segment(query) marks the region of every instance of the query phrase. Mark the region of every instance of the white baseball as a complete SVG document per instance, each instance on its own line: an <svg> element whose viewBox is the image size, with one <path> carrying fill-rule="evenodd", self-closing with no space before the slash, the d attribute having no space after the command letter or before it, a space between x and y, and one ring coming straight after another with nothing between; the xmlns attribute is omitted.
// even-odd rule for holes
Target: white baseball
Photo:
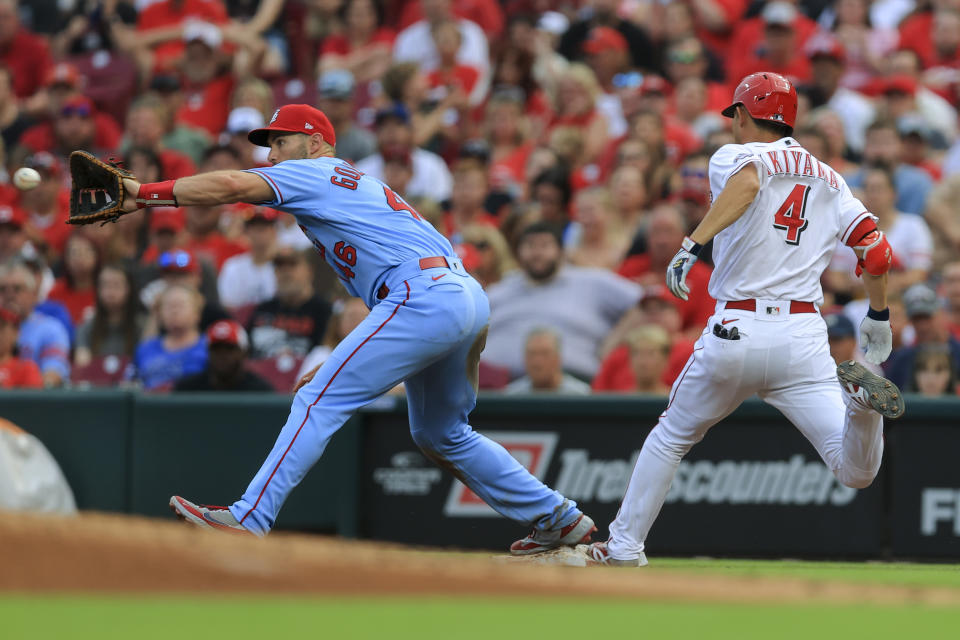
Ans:
<svg viewBox="0 0 960 640"><path fill-rule="evenodd" d="M41 181L41 175L34 169L25 167L21 167L13 174L13 182L16 187L21 190L29 190L35 188Z"/></svg>

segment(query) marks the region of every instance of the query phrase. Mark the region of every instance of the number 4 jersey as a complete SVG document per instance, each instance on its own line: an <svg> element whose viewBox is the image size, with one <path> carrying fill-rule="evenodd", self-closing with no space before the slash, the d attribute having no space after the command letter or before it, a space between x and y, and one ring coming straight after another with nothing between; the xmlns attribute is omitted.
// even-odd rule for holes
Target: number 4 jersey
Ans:
<svg viewBox="0 0 960 640"><path fill-rule="evenodd" d="M709 176L714 201L733 175L752 163L760 176L760 189L752 204L738 220L715 237L713 252L715 267L709 285L709 292L718 302L749 299L792 300L822 303L821 275L828 265L839 240L843 243L859 222L870 216L863 204L853 196L842 177L828 165L821 162L790 137L769 143L728 144L720 148L710 159Z"/></svg>
<svg viewBox="0 0 960 640"><path fill-rule="evenodd" d="M273 201L260 203L294 215L300 227L318 251L332 267L349 293L361 298L372 308L378 301L376 293L390 269L410 260L425 257L454 255L451 243L399 196L381 182L358 171L344 160L328 157L311 159L287 160L271 167L248 170L266 179L275 195Z"/></svg>

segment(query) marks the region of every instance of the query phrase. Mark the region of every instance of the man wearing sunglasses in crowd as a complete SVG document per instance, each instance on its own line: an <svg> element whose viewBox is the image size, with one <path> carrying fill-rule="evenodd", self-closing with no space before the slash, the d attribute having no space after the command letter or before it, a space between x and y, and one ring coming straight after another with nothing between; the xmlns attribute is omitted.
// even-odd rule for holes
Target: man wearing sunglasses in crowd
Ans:
<svg viewBox="0 0 960 640"><path fill-rule="evenodd" d="M50 121L38 124L25 131L20 141L20 145L31 153L44 151L52 153L64 160L73 149L85 149L98 156L107 156L116 152L120 143L121 131L109 117L98 114L91 100L83 95L75 94L65 100L59 110L53 114ZM104 126L104 118L108 122L113 126Z"/></svg>

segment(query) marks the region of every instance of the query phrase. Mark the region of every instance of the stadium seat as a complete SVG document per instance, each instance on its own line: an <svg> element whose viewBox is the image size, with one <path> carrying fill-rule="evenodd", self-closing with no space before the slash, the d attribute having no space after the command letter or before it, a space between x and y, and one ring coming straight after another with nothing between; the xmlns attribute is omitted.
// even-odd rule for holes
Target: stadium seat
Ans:
<svg viewBox="0 0 960 640"><path fill-rule="evenodd" d="M257 305L255 303L234 308L228 311L231 317L242 326L246 327L251 316Z"/></svg>
<svg viewBox="0 0 960 640"><path fill-rule="evenodd" d="M137 68L128 58L110 54L104 50L91 53L70 58L69 62L75 65L80 75L86 79L84 93L93 100L99 109L109 114L121 124L126 121L127 110L137 91Z"/></svg>
<svg viewBox="0 0 960 640"><path fill-rule="evenodd" d="M126 379L127 370L130 365L130 358L110 355L94 359L88 364L82 367L73 367L71 374L71 380L74 386L89 387L115 386Z"/></svg>
<svg viewBox="0 0 960 640"><path fill-rule="evenodd" d="M508 368L492 365L482 361L479 364L478 385L480 389L489 390L496 390L503 389L510 381L510 372Z"/></svg>
<svg viewBox="0 0 960 640"><path fill-rule="evenodd" d="M306 83L297 78L280 77L275 79L270 82L274 97L275 103L277 107L283 106L289 104L297 104L301 103L310 104L314 104L316 100L316 89L313 83Z"/></svg>
<svg viewBox="0 0 960 640"><path fill-rule="evenodd" d="M297 380L297 374L304 358L288 354L282 354L278 356L259 359L252 359L247 361L247 368L262 377L273 386L276 391L282 393L290 393Z"/></svg>

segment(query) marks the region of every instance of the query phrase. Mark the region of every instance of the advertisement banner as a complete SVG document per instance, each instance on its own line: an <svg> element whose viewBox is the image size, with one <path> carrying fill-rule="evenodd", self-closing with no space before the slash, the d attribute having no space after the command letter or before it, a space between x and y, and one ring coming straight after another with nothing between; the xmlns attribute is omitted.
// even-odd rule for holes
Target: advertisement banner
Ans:
<svg viewBox="0 0 960 640"><path fill-rule="evenodd" d="M818 556L876 556L883 544L883 491L879 480L862 492L840 485L811 446L786 420L763 412L718 424L681 463L663 509L646 543L650 553L768 555L798 554ZM408 433L405 414L367 413L363 447L361 536L406 543L468 548L503 549L529 530L498 515L451 475L439 469L417 450ZM533 474L577 504L595 520L600 530L594 539L607 539L607 526L617 511L648 429L638 427L635 418L606 416L601 420L589 415L539 416L486 416L480 413L471 420L477 430L500 443Z"/></svg>
<svg viewBox="0 0 960 640"><path fill-rule="evenodd" d="M888 451L892 453L894 463L890 465L891 489L891 514L890 518L893 553L898 557L956 558L960 553L960 473L956 458L960 450L960 429L954 424L935 424L917 422L912 424L898 424L898 429L888 437Z"/></svg>

